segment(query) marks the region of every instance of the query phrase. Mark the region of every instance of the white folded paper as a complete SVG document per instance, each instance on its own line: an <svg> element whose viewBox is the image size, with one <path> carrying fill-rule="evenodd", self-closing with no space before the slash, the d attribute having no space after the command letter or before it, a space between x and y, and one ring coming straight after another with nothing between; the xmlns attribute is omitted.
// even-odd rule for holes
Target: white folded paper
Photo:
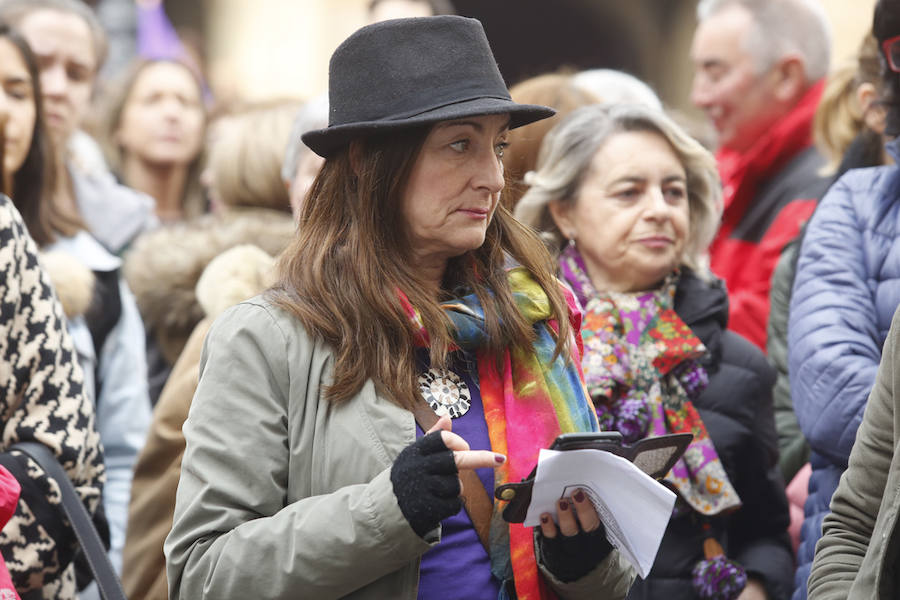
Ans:
<svg viewBox="0 0 900 600"><path fill-rule="evenodd" d="M646 577L651 568L673 509L676 497L673 492L646 474L628 460L605 451L591 449L560 451L541 449L530 504L524 522L524 526L538 526L543 512L556 516L556 501L563 497L570 498L579 487L592 501L606 529L608 540L630 561L642 578Z"/></svg>

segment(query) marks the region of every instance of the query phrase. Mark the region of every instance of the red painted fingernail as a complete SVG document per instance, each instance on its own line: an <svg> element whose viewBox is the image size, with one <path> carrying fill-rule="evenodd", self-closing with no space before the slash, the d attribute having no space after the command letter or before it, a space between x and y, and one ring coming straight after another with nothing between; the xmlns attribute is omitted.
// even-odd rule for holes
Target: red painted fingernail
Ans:
<svg viewBox="0 0 900 600"><path fill-rule="evenodd" d="M559 504L559 509L564 511L568 510L569 506L568 502L565 500L561 500Z"/></svg>
<svg viewBox="0 0 900 600"><path fill-rule="evenodd" d="M499 463L503 463L506 461L506 457L503 455L499 454L495 454L495 462Z"/></svg>
<svg viewBox="0 0 900 600"><path fill-rule="evenodd" d="M540 518L541 523L546 524L549 522L549 517L546 515L542 515Z"/></svg>
<svg viewBox="0 0 900 600"><path fill-rule="evenodd" d="M575 493L573 497L576 502L580 503L584 501L585 497L584 493L580 490Z"/></svg>

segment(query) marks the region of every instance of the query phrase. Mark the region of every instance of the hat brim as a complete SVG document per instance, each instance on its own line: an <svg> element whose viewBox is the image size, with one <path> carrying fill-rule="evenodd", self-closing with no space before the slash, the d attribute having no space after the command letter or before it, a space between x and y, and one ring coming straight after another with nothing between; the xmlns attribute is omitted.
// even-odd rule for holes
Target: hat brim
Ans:
<svg viewBox="0 0 900 600"><path fill-rule="evenodd" d="M509 128L511 129L553 116L556 110L545 106L521 104L502 98L478 98L439 107L416 115L401 118L343 124L306 132L301 137L302 141L318 155L327 158L356 138L443 121L458 119L465 117L508 113L511 118Z"/></svg>

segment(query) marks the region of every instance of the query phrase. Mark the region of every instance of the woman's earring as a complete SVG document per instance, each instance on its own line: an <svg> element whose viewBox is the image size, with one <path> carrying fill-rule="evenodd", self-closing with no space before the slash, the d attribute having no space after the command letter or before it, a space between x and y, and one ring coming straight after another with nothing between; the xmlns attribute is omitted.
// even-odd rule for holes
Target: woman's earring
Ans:
<svg viewBox="0 0 900 600"><path fill-rule="evenodd" d="M571 233L567 233L566 236L568 240L568 246L573 247L573 249L576 245L575 235Z"/></svg>

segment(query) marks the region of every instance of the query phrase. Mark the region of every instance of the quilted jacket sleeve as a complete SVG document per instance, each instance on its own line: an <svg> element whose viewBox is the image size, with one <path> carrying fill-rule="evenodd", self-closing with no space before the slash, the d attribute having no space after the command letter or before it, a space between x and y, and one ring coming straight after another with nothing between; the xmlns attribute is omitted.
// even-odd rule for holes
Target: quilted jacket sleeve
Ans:
<svg viewBox="0 0 900 600"><path fill-rule="evenodd" d="M884 537L877 534L893 531L891 503L897 489L890 478L896 478L895 457L898 389L897 366L900 335L900 310L895 315L884 351L884 359L879 370L849 462L831 503L831 511L824 520L822 537L818 544L809 582L809 597L826 600L876 597L876 574L883 567L880 559L890 555Z"/></svg>
<svg viewBox="0 0 900 600"><path fill-rule="evenodd" d="M848 173L830 189L810 222L802 247L792 295L788 330L790 382L795 410L799 424L812 449L841 467L846 465L881 356L881 344L875 299L869 285L870 275L866 255L877 243L886 243L865 225L865 212L872 214L875 208L860 208L862 202L876 202L879 172L865 170Z"/></svg>

